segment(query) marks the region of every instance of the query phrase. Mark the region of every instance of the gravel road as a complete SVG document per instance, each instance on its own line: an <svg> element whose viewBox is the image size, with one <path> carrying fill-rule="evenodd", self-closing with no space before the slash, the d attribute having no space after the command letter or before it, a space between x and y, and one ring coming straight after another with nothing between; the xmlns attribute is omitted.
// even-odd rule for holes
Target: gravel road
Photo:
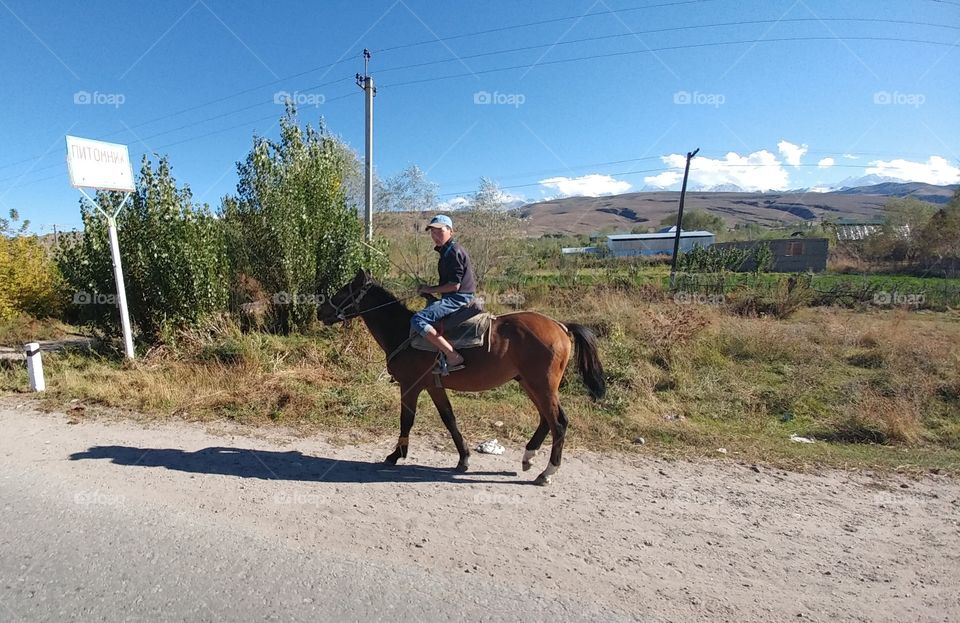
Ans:
<svg viewBox="0 0 960 623"><path fill-rule="evenodd" d="M538 470L518 474L520 448L509 447L503 456L475 455L470 473L454 474L455 452L437 449L443 441L413 435L409 464L390 468L377 463L391 448L394 431L385 431L383 444L338 447L316 437L302 438L277 429L254 431L227 424L144 423L40 413L28 401L0 400L0 621L252 620L593 621L960 621L960 483L932 474L919 479L830 470L802 473L736 463L736 459L690 462L594 454L570 448L553 485L542 489L527 483Z"/></svg>

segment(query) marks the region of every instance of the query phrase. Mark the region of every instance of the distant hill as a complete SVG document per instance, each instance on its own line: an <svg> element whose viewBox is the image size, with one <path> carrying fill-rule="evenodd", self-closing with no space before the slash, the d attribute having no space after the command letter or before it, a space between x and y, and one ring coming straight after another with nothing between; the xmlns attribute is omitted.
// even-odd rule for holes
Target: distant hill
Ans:
<svg viewBox="0 0 960 623"><path fill-rule="evenodd" d="M879 195L891 197L911 197L923 201L940 204L947 204L957 189L958 185L946 186L938 186L922 183L911 182L907 183L895 183L887 182L874 185L849 188L845 188L835 191L840 194L865 195Z"/></svg>
<svg viewBox="0 0 960 623"><path fill-rule="evenodd" d="M918 183L887 183L866 187L850 188L829 192L807 192L801 191L760 193L688 191L684 210L703 210L721 216L729 226L752 223L764 226L776 226L805 221L817 221L836 218L857 219L874 219L882 215L884 205L893 197L911 197L936 203L947 203L958 186L940 186ZM635 226L655 227L666 217L676 214L680 192L661 191L632 193L599 197L571 197L528 204L518 209L526 221L525 228L528 235L537 236L550 233L581 234L604 230L629 231Z"/></svg>

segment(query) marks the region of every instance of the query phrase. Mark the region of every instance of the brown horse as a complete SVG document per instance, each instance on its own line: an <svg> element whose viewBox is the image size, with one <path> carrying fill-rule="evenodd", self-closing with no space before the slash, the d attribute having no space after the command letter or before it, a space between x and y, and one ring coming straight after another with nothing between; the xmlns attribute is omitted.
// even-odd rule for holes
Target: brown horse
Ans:
<svg viewBox="0 0 960 623"><path fill-rule="evenodd" d="M562 324L537 312L516 312L494 319L490 335L490 351L485 347L461 350L466 367L439 378L433 374L438 354L403 347L409 334L412 311L380 285L366 272L362 271L319 308L320 318L327 326L351 317L360 316L387 357L387 370L400 385L401 395L400 433L396 449L385 459L390 465L407 456L409 435L414 422L418 397L424 389L429 393L457 448L460 458L456 469L462 472L468 470L470 453L459 430L446 390L477 391L492 389L516 379L539 410L540 423L526 447L522 462L523 471L529 470L533 458L549 432L552 437L552 450L548 466L534 482L540 485L547 485L560 465L568 420L559 402L558 389L572 351L571 336L576 345L578 369L589 392L595 400L603 397L605 390L603 369L598 357L595 336L591 330L579 324ZM444 387L437 387L437 377Z"/></svg>

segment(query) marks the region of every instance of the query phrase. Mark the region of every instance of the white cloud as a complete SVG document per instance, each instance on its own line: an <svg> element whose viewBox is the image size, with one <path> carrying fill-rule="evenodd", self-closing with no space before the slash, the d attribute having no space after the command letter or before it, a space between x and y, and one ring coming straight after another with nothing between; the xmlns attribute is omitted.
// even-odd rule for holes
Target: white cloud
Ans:
<svg viewBox="0 0 960 623"><path fill-rule="evenodd" d="M458 196L442 202L437 205L439 211L454 211L465 208L469 205L470 201L469 199L461 196Z"/></svg>
<svg viewBox="0 0 960 623"><path fill-rule="evenodd" d="M457 196L439 203L436 208L440 211L454 211L469 208L472 202L472 197ZM504 208L517 208L530 202L524 195L514 194L500 190L496 198Z"/></svg>
<svg viewBox="0 0 960 623"><path fill-rule="evenodd" d="M835 165L835 159L831 157L827 157L822 159L818 162L818 168L827 168L831 167Z"/></svg>
<svg viewBox="0 0 960 623"><path fill-rule="evenodd" d="M539 184L547 188L557 190L560 196L596 196L621 193L630 190L631 184L625 181L617 180L610 176L598 174L591 174L573 178L565 177L556 177L540 180Z"/></svg>
<svg viewBox="0 0 960 623"><path fill-rule="evenodd" d="M793 144L785 140L781 140L777 145L779 152L783 155L786 162L790 165L795 167L801 165L801 158L805 155L808 150L808 146L806 144L800 145Z"/></svg>
<svg viewBox="0 0 960 623"><path fill-rule="evenodd" d="M960 182L960 168L951 165L945 158L938 156L932 156L925 162L915 162L902 159L887 161L878 160L870 162L865 174L873 174L905 181L921 182L938 185L954 184Z"/></svg>
<svg viewBox="0 0 960 623"><path fill-rule="evenodd" d="M731 184L748 191L783 190L789 188L789 175L775 155L764 149L745 156L730 151L723 159L714 159L703 157L696 157L691 161L690 178L690 185L694 187L711 187ZM684 154L670 154L660 159L671 168L675 185L681 179L686 160ZM658 179L665 182L670 179L666 173L648 179Z"/></svg>
<svg viewBox="0 0 960 623"><path fill-rule="evenodd" d="M843 154L843 158L850 160L857 160L858 156L850 154Z"/></svg>
<svg viewBox="0 0 960 623"><path fill-rule="evenodd" d="M651 186L663 188L667 188L680 182L682 178L682 173L675 171L668 171L655 176L645 177L644 179L644 183Z"/></svg>
<svg viewBox="0 0 960 623"><path fill-rule="evenodd" d="M530 202L524 195L518 195L503 191L501 191L499 197L502 205L508 208L518 208Z"/></svg>

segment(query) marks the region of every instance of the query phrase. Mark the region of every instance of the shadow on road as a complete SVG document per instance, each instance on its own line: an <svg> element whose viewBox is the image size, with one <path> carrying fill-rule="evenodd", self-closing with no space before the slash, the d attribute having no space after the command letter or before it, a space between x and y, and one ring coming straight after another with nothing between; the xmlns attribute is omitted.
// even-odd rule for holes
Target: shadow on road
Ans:
<svg viewBox="0 0 960 623"><path fill-rule="evenodd" d="M480 476L516 477L518 472L504 471L480 471L463 474L456 472L454 468L442 468L407 464L394 466L386 464L308 456L296 451L281 452L229 447L211 447L192 452L175 449L141 448L126 446L94 446L86 451L70 455L70 460L107 459L118 465L145 467L158 467L192 473L215 474L269 480L309 481L340 483L419 482L526 484L527 481L475 478Z"/></svg>

